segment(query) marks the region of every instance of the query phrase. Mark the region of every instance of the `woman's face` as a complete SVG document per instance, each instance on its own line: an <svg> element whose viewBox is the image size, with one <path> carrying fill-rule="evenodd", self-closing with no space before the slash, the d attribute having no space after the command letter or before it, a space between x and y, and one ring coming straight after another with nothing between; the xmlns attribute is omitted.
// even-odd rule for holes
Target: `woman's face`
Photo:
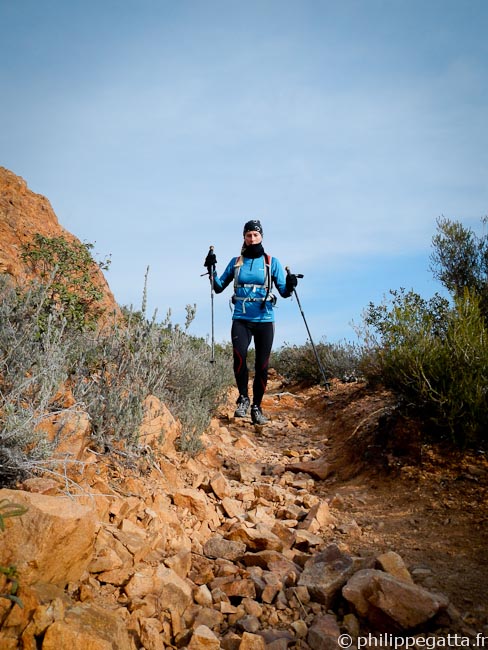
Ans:
<svg viewBox="0 0 488 650"><path fill-rule="evenodd" d="M248 246L253 244L257 244L261 243L262 239L262 234L257 231L249 231L245 233L244 238L245 244Z"/></svg>

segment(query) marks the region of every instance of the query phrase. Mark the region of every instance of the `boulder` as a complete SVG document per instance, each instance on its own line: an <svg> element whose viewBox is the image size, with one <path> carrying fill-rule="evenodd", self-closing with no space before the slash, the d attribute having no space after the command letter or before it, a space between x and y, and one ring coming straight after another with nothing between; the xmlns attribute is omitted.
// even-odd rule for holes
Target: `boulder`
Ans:
<svg viewBox="0 0 488 650"><path fill-rule="evenodd" d="M266 646L265 640L260 635L247 632L244 632L242 636L241 642L239 646L239 650L265 650Z"/></svg>
<svg viewBox="0 0 488 650"><path fill-rule="evenodd" d="M74 650L129 650L133 649L124 621L117 615L94 605L81 604L68 609L62 619L53 622L46 630L42 644L43 650L59 650L63 648Z"/></svg>
<svg viewBox="0 0 488 650"><path fill-rule="evenodd" d="M246 551L246 545L242 542L225 539L219 535L211 537L204 545L203 548L204 555L209 558L221 558L233 561L241 559Z"/></svg>
<svg viewBox="0 0 488 650"><path fill-rule="evenodd" d="M212 476L210 480L210 485L214 493L219 499L223 499L231 496L231 487L229 483L225 477L221 472L218 472Z"/></svg>
<svg viewBox="0 0 488 650"><path fill-rule="evenodd" d="M236 499L229 497L224 497L221 503L226 515L231 518L239 518L243 516L245 511L242 502Z"/></svg>
<svg viewBox="0 0 488 650"><path fill-rule="evenodd" d="M312 506L304 520L298 524L298 528L305 529L312 533L317 533L329 525L335 523L335 517L330 513L329 504L325 501L321 501L313 506Z"/></svg>
<svg viewBox="0 0 488 650"><path fill-rule="evenodd" d="M438 594L432 594L420 586L406 582L382 571L371 569L366 569L357 572L347 583L342 590L344 598L353 605L359 615L377 624L379 611L384 615L386 623L391 622L391 627L398 627L405 630L416 628L434 617L441 609L445 609L448 605L448 601L445 596Z"/></svg>
<svg viewBox="0 0 488 650"><path fill-rule="evenodd" d="M82 459L85 451L91 441L90 435L91 427L91 423L88 414L80 410L63 410L63 411L51 414L47 414L36 427L36 431L41 432L45 435L47 440L55 444L54 457L60 459L60 462L64 460L68 462Z"/></svg>
<svg viewBox="0 0 488 650"><path fill-rule="evenodd" d="M214 506L210 504L205 494L202 490L191 488L182 488L173 494L173 501L175 505L181 508L186 508L201 521L207 522L211 528L215 528L219 526L220 522L219 517Z"/></svg>
<svg viewBox="0 0 488 650"><path fill-rule="evenodd" d="M170 457L174 457L176 453L174 445L175 440L181 433L181 424L171 413L167 407L160 399L153 395L148 395L143 403L143 419L138 432L140 445L143 446L147 445L156 450L163 455Z"/></svg>
<svg viewBox="0 0 488 650"><path fill-rule="evenodd" d="M329 476L334 470L333 466L325 457L321 457L311 461L306 461L287 465L286 467L287 471L298 473L306 473L316 480L323 480Z"/></svg>
<svg viewBox="0 0 488 650"><path fill-rule="evenodd" d="M140 571L136 571L125 586L124 590L128 598L132 600L143 599L146 595L151 594L157 595L162 609L181 614L192 601L192 590L189 584L171 569L161 565L155 568L146 564Z"/></svg>
<svg viewBox="0 0 488 650"><path fill-rule="evenodd" d="M27 508L26 513L19 517L12 517L5 520L5 529L0 547L0 564L4 566L15 565L20 573L24 586L40 582L52 583L61 586L79 580L92 560L98 524L93 510L87 506L78 504L76 500L61 496L52 496L15 490L1 489L0 499L20 504Z"/></svg>
<svg viewBox="0 0 488 650"><path fill-rule="evenodd" d="M331 545L324 551L319 553L306 562L304 569L298 581L298 585L306 587L312 599L324 605L328 608L340 590L355 571L354 561L352 557L340 551L336 545Z"/></svg>
<svg viewBox="0 0 488 650"><path fill-rule="evenodd" d="M250 527L242 523L238 523L225 537L230 540L244 543L247 549L259 551L264 550L272 550L283 551L283 541L276 535L265 525L258 524L254 527Z"/></svg>
<svg viewBox="0 0 488 650"><path fill-rule="evenodd" d="M340 633L340 629L335 617L332 615L326 614L328 615L319 616L314 620L307 634L307 642L312 650L335 650L339 647L338 640Z"/></svg>
<svg viewBox="0 0 488 650"><path fill-rule="evenodd" d="M162 624L158 619L152 618L144 618L140 620L140 630L139 634L142 646L146 650L165 650L165 647L161 633L163 628Z"/></svg>

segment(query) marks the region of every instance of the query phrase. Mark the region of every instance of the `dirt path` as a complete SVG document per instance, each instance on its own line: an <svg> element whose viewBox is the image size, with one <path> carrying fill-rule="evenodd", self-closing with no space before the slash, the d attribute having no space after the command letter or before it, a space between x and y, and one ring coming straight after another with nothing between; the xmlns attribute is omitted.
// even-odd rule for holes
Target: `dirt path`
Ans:
<svg viewBox="0 0 488 650"><path fill-rule="evenodd" d="M314 492L329 501L330 506L337 511L339 524L331 533L330 541L361 555L371 555L392 549L401 555L418 583L429 589L444 592L461 614L466 625L477 631L488 632L488 461L483 453L462 454L437 450L419 443L414 432L402 430L401 426L390 432L390 440L373 434L392 408L392 397L386 392L369 393L363 385L334 383L329 392L317 387L304 389L286 387L277 379L271 384L262 408L270 417L270 423L263 428L255 427L247 420L235 420L231 417L224 418L232 434L239 436L245 433L256 442L261 462L276 466L316 464L329 467L330 474L323 480L315 480Z"/></svg>

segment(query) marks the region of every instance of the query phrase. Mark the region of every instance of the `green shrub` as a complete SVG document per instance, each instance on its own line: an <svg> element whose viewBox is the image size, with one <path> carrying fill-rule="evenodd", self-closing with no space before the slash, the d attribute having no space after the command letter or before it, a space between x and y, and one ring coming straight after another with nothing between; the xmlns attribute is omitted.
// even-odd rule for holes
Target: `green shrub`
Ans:
<svg viewBox="0 0 488 650"><path fill-rule="evenodd" d="M437 221L437 231L432 240L433 250L430 259L433 274L449 292L454 298L462 298L466 288L478 296L481 311L485 318L488 318L488 235L485 231L481 237L460 222L440 217ZM488 216L481 220L485 229L488 220Z"/></svg>
<svg viewBox="0 0 488 650"><path fill-rule="evenodd" d="M45 304L45 310L40 315L45 319L51 312L53 305L62 313L67 322L80 330L87 327L94 328L102 313L101 304L103 292L96 276L99 269L108 269L110 263L108 259L97 263L92 256L93 244L80 242L76 240L68 241L64 236L48 237L37 233L29 243L22 246L22 258L30 266L31 270L45 286L48 293L48 300Z"/></svg>
<svg viewBox="0 0 488 650"><path fill-rule="evenodd" d="M430 434L438 438L448 437L462 447L485 441L488 428L488 400L487 396L488 360L487 331L478 296L466 289L463 295L456 298L453 305L438 295L427 302L414 292L391 292L392 301L378 306L371 304L365 315L365 352L361 367L368 380L382 383L397 392L403 399L404 404L426 421Z"/></svg>

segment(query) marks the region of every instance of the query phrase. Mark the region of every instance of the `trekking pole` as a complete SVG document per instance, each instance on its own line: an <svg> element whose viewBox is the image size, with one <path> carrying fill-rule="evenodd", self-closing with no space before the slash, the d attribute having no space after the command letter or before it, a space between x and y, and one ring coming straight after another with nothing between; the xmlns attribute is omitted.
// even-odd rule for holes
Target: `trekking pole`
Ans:
<svg viewBox="0 0 488 650"><path fill-rule="evenodd" d="M308 335L317 363L319 369L323 379L326 389L330 391L330 384L326 376L325 371L320 360L318 353L312 338L308 324L297 293L296 288L294 288L293 291L305 325ZM290 275L291 271L290 271L289 267L285 267L287 275ZM303 274L295 274L297 278L304 278Z"/></svg>
<svg viewBox="0 0 488 650"><path fill-rule="evenodd" d="M217 262L213 246L210 246L209 251L205 260L204 265L207 269L207 273L201 274L201 278L205 275L209 275L211 291L211 356L210 363L215 363L215 350L214 327L214 278L215 266Z"/></svg>

